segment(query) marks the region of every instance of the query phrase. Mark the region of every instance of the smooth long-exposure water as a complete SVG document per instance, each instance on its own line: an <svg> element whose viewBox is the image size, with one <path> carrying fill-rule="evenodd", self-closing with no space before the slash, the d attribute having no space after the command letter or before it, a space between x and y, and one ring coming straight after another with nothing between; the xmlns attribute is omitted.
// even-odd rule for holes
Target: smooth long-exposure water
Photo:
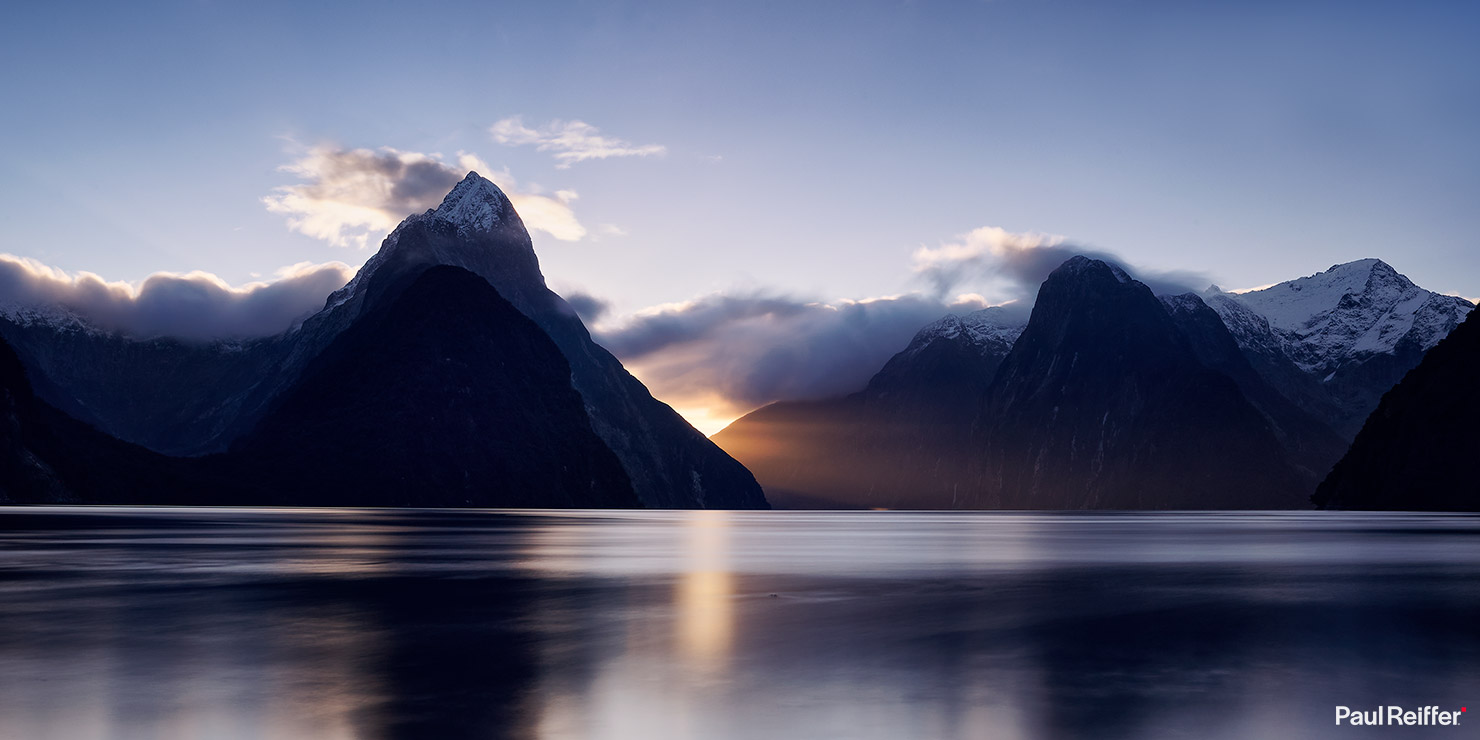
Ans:
<svg viewBox="0 0 1480 740"><path fill-rule="evenodd" d="M1300 513L1031 514L1011 513L579 512L0 508L0 737L21 739L156 738L428 738L771 739L1460 737L1480 714L1468 711L1460 728L1336 727L1334 706L1480 706L1480 517L1456 515Z"/></svg>

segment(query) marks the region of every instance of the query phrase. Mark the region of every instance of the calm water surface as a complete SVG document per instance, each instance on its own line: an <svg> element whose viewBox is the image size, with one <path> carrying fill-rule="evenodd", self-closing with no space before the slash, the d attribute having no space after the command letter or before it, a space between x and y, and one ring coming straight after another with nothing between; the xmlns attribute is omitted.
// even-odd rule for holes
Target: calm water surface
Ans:
<svg viewBox="0 0 1480 740"><path fill-rule="evenodd" d="M1459 515L1271 514L1038 514L408 511L0 508L0 738L82 740L93 738L365 738L736 739L1473 737L1469 728L1336 728L1333 706L1480 704L1480 518Z"/></svg>

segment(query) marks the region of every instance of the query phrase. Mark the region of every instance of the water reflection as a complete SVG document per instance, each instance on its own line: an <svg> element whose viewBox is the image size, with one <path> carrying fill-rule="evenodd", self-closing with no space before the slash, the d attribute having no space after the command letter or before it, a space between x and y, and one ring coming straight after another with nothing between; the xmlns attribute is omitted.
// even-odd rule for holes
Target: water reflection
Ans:
<svg viewBox="0 0 1480 740"><path fill-rule="evenodd" d="M1330 722L1334 704L1477 705L1480 650L1480 518L1460 516L1266 514L1102 515L645 512L625 513L0 509L0 738L307 738L393 740L404 738L995 738L1346 737Z"/></svg>
<svg viewBox="0 0 1480 740"><path fill-rule="evenodd" d="M718 511L695 511L684 518L685 570L680 578L676 603L679 642L684 655L700 671L712 671L723 667L730 647L733 625L732 603L733 588L728 559L728 531L729 513Z"/></svg>

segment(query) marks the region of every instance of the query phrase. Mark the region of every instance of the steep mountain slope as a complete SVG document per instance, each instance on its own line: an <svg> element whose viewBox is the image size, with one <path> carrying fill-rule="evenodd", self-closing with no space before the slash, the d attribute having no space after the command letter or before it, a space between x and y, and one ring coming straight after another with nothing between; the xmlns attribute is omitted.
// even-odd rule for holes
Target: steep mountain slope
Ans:
<svg viewBox="0 0 1480 740"><path fill-rule="evenodd" d="M1159 297L1178 330L1186 337L1193 352L1202 364L1227 376L1235 382L1244 395L1265 418L1286 453L1286 459L1300 474L1311 491L1346 450L1347 442L1314 414L1306 411L1274 388L1255 370L1218 315L1195 294L1187 294Z"/></svg>
<svg viewBox="0 0 1480 740"><path fill-rule="evenodd" d="M1218 312L1256 370L1276 389L1350 440L1382 395L1419 362L1425 352L1456 327L1474 306L1462 299L1421 289L1381 260L1366 259L1334 266L1323 272L1243 294L1223 293L1214 287L1203 295L1209 306Z"/></svg>
<svg viewBox="0 0 1480 740"><path fill-rule="evenodd" d="M407 275L376 298L374 305L320 353L256 428L216 461L263 488L252 503L312 503L316 505L375 505L547 507L641 506L618 459L593 432L581 398L571 385L570 365L542 330L498 294L485 280L458 267L437 266Z"/></svg>
<svg viewBox="0 0 1480 740"><path fill-rule="evenodd" d="M969 432L995 371L1026 322L1025 310L1017 307L993 307L961 316L950 315L922 329L905 349L891 358L862 391L843 398L772 404L740 418L712 439L749 468L766 489L769 501L780 508L953 508L958 490L957 474L976 451L969 446Z"/></svg>
<svg viewBox="0 0 1480 740"><path fill-rule="evenodd" d="M1077 256L1056 269L1042 285L1029 323L998 370L976 436L982 454L972 469L972 505L984 508L1118 509L1175 508L1290 508L1305 503L1299 475L1287 464L1270 425L1228 376L1202 364L1188 341L1150 290L1113 265Z"/></svg>
<svg viewBox="0 0 1480 740"><path fill-rule="evenodd" d="M1318 489L1312 500L1323 507L1346 509L1480 511L1480 476L1476 476L1475 461L1480 455L1480 381L1480 318L1474 313L1423 357L1423 361L1382 398L1349 450Z"/></svg>
<svg viewBox="0 0 1480 740"><path fill-rule="evenodd" d="M751 473L713 444L664 403L656 400L611 354L594 342L572 307L546 287L527 230L505 195L491 182L472 172L435 209L403 221L349 284L330 297L327 310L304 323L303 334L310 338L302 347L324 344L356 318L373 298L405 275L436 264L461 267L483 278L549 335L570 364L575 389L582 395L595 432L619 458L644 506L659 508L766 508L766 499ZM294 364L315 353L296 347L288 361Z"/></svg>

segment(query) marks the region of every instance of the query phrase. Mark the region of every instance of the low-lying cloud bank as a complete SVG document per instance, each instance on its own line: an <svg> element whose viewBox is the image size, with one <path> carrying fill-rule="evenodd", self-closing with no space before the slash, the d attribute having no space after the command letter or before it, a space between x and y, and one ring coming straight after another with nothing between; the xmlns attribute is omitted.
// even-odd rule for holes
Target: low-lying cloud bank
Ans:
<svg viewBox="0 0 1480 740"><path fill-rule="evenodd" d="M597 327L596 339L626 364L654 391L655 395L681 408L703 405L718 415L737 415L774 400L830 397L861 389L890 356L901 350L924 325L952 312L969 312L986 306L979 296L965 296L947 302L918 294L856 301L819 302L766 294L734 295L714 294L683 303L654 307L617 324Z"/></svg>
<svg viewBox="0 0 1480 740"><path fill-rule="evenodd" d="M17 309L43 309L58 305L99 327L140 338L167 336L197 341L265 336L281 332L322 308L328 295L349 281L355 271L345 263L299 264L279 269L274 280L233 287L213 274L197 271L183 274L155 273L137 284L107 280L89 272L70 274L31 259L0 253L0 311L13 313Z"/></svg>
<svg viewBox="0 0 1480 740"><path fill-rule="evenodd" d="M475 155L459 152L454 163L444 162L440 155L401 151L386 146L376 150L315 147L302 157L280 168L304 180L300 184L280 186L262 200L269 211L286 215L291 229L335 245L364 249L376 244L404 218L437 206L445 195L472 169L499 185L519 213L527 228L564 241L579 241L588 232L576 217L571 205L578 197L574 191L562 190L547 194L537 188L522 189L507 169L495 169Z"/></svg>
<svg viewBox="0 0 1480 740"><path fill-rule="evenodd" d="M903 349L920 328L950 313L963 313L1010 301L1026 314L1046 276L1073 255L1086 255L1126 266L1126 262L1112 253L1076 246L1055 235L1010 232L994 227L983 227L936 247L921 247L912 255L911 274L927 288L900 296L860 300L822 301L756 292L706 295L686 302L652 307L621 319L607 319L609 305L586 293L572 294L571 303L588 324L603 320L593 328L596 338L639 376L657 396L684 411L703 407L706 418L721 422L773 401L830 398L861 390L891 356ZM1210 281L1197 273L1126 269L1159 294L1199 291Z"/></svg>

